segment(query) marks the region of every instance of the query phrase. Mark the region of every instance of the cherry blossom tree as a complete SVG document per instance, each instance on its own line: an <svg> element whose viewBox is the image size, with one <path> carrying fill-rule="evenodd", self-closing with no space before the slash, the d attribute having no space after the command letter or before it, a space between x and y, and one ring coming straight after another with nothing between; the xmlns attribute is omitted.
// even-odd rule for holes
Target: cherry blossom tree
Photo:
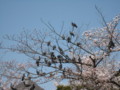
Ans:
<svg viewBox="0 0 120 90"><path fill-rule="evenodd" d="M79 85L83 86L84 89L102 90L107 89L119 89L120 87L120 83L119 85L120 79L120 61L118 60L119 56L120 46L120 29L118 28L118 24L120 19L120 15L115 16L110 22L106 22L104 18L101 13L100 13L103 23L103 27L97 28L90 30L85 31L82 35L78 27L73 21L71 24L72 29L70 30L66 33L66 29L65 31L64 28L59 32L56 31L54 27L50 24L49 23L47 24L43 22L47 27L49 30L49 32L35 31L31 33L25 32L22 33L18 36L8 36L4 37L8 40L14 41L17 43L13 45L8 47L2 47L3 49L7 49L14 52L18 52L24 54L30 58L34 61L36 65L33 69L34 69L34 72L29 72L33 79L36 78L40 78L40 83L44 83L46 82L54 79L59 80L66 79L70 80L70 83L73 84L73 82Z"/></svg>
<svg viewBox="0 0 120 90"><path fill-rule="evenodd" d="M21 78L22 80L22 75L27 72L29 68L33 66L31 63L18 63L17 61L13 60L11 61L0 61L0 82L1 86L0 87L4 89L2 90L9 90L11 85L14 86L21 82L22 81Z"/></svg>

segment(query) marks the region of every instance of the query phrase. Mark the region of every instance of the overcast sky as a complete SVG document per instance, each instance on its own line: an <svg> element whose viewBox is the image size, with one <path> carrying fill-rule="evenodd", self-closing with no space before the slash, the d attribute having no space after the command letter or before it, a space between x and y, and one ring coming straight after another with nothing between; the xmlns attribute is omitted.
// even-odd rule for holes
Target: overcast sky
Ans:
<svg viewBox="0 0 120 90"><path fill-rule="evenodd" d="M120 14L120 0L0 0L0 39L3 35L8 34L17 34L25 30L31 31L35 29L39 29L44 28L44 26L41 22L41 19L45 21L45 22L49 22L54 26L55 26L58 31L60 27L61 28L62 23L64 22L66 27L70 28L70 23L73 22L75 22L79 26L84 25L88 25L89 23L89 29L101 26L100 21L101 20L95 8L95 4L103 14L105 17L106 21L110 21L115 15ZM19 57L18 55L14 56L13 57L11 53L10 55L6 55L4 56L6 60L15 59L23 59L26 57ZM55 90L55 87L51 84L50 83L48 84L41 86L45 88L45 90Z"/></svg>

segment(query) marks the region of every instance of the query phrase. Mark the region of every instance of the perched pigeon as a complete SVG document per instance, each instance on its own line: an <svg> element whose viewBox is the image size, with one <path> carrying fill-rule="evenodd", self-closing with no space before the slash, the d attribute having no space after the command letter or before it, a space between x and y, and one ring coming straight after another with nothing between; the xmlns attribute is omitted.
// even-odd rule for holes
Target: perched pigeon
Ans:
<svg viewBox="0 0 120 90"><path fill-rule="evenodd" d="M72 22L71 25L76 28L77 28L77 25L76 24Z"/></svg>
<svg viewBox="0 0 120 90"><path fill-rule="evenodd" d="M25 78L25 74L23 74L22 79L23 82Z"/></svg>
<svg viewBox="0 0 120 90"><path fill-rule="evenodd" d="M113 41L111 40L110 40L108 45L108 49L116 47L115 46L115 45Z"/></svg>

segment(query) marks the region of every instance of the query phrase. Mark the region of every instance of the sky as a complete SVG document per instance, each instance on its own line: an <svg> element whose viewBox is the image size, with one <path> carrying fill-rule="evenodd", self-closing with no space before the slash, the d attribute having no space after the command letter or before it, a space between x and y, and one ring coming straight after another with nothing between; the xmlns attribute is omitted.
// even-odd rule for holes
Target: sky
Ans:
<svg viewBox="0 0 120 90"><path fill-rule="evenodd" d="M12 35L14 34L18 34L23 31L26 30L31 31L35 29L39 30L40 29L45 28L45 26L42 22L41 24L41 19L46 22L49 22L59 31L61 27L63 22L64 22L65 27L66 27L70 28L71 22L75 22L78 26L79 28L82 24L85 28L86 25L90 25L88 27L89 29L99 27L101 26L101 19L96 9L95 8L95 4L103 14L104 18L105 16L106 21L110 21L115 15L120 14L120 0L0 0L0 39L6 34ZM13 59L18 59L22 60L27 58L25 56L21 57L22 56L18 55L12 53L8 53L5 55L2 54L2 59L10 60ZM41 86L46 90L55 90L55 88L52 83L48 83L46 84Z"/></svg>

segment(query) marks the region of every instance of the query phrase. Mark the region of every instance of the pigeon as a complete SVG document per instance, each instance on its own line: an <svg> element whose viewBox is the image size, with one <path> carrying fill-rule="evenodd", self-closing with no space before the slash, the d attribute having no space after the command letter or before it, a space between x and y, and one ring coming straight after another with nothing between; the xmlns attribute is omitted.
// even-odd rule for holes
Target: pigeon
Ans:
<svg viewBox="0 0 120 90"><path fill-rule="evenodd" d="M59 68L61 71L62 67L62 64L60 63Z"/></svg>
<svg viewBox="0 0 120 90"><path fill-rule="evenodd" d="M39 66L40 60L41 59L40 56L39 57L36 61L36 65Z"/></svg>
<svg viewBox="0 0 120 90"><path fill-rule="evenodd" d="M36 71L37 75L40 75L40 73L37 69Z"/></svg>
<svg viewBox="0 0 120 90"><path fill-rule="evenodd" d="M25 74L23 74L22 79L23 82L25 78Z"/></svg>
<svg viewBox="0 0 120 90"><path fill-rule="evenodd" d="M53 47L53 50L57 49L56 48L55 44Z"/></svg>
<svg viewBox="0 0 120 90"><path fill-rule="evenodd" d="M69 43L71 42L71 38L69 36L67 39L68 44Z"/></svg>
<svg viewBox="0 0 120 90"><path fill-rule="evenodd" d="M50 46L51 42L49 42L51 41L47 42L47 46Z"/></svg>
<svg viewBox="0 0 120 90"><path fill-rule="evenodd" d="M73 32L70 32L70 35L74 37L75 36Z"/></svg>
<svg viewBox="0 0 120 90"><path fill-rule="evenodd" d="M77 25L76 24L72 22L71 25L76 28L77 28Z"/></svg>
<svg viewBox="0 0 120 90"><path fill-rule="evenodd" d="M108 45L108 49L116 47L115 46L115 45L113 41L111 40L110 40Z"/></svg>

